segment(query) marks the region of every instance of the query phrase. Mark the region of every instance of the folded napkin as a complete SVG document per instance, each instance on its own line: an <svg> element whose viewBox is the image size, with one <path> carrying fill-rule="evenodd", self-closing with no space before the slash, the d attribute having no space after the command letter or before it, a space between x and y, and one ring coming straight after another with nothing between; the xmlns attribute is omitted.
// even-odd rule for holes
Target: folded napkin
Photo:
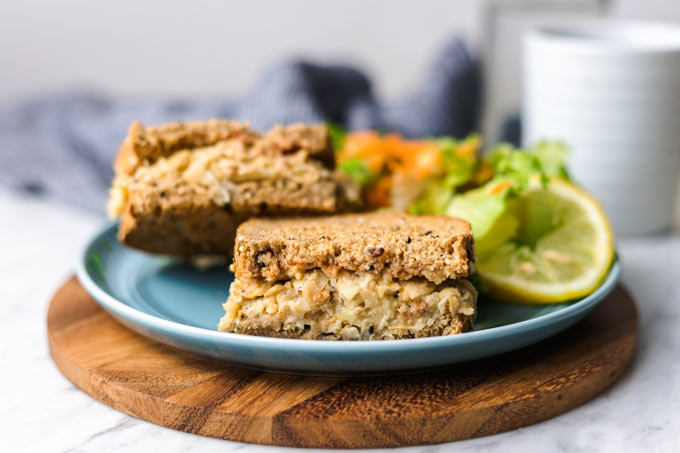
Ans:
<svg viewBox="0 0 680 453"><path fill-rule="evenodd" d="M113 99L91 93L71 92L41 97L15 104L0 107L0 185L11 189L50 197L103 213L112 174L111 164L131 122L138 120L147 125L176 121L200 120L215 117L250 120L255 128L264 130L278 123L333 121L352 129L371 128L388 131L398 131L407 136L416 137L443 135L463 136L475 128L479 110L480 84L477 64L469 55L461 40L455 39L442 49L419 86L406 99L382 103L375 98L368 78L359 70L350 66L335 65L325 66L299 61L285 61L270 68L251 92L240 99L159 100L155 99L129 100Z"/></svg>

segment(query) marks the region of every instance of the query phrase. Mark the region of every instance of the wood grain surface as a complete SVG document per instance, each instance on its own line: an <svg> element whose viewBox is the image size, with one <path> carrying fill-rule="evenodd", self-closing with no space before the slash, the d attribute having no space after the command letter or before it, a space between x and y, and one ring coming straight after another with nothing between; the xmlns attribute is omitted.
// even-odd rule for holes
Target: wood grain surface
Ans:
<svg viewBox="0 0 680 453"><path fill-rule="evenodd" d="M286 446L349 448L386 447L436 443L488 435L525 426L554 416L580 405L601 392L619 377L633 357L637 336L637 315L635 305L626 291L619 287L587 318L565 332L544 342L518 351L425 374L387 377L339 378L302 377L242 369L179 351L136 334L111 318L72 277L54 296L49 309L47 323L50 350L54 361L63 374L78 387L101 402L133 416L181 431L231 440Z"/></svg>

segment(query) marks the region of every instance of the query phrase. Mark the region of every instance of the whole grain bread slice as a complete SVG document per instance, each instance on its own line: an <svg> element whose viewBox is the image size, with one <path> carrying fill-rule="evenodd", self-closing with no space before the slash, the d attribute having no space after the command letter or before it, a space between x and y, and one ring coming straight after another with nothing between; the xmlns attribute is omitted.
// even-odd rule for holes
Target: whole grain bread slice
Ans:
<svg viewBox="0 0 680 453"><path fill-rule="evenodd" d="M261 336L280 338L303 339L316 340L352 340L353 338L347 337L344 333L342 329L331 333L321 333L316 329L312 329L296 328L288 330L279 330L271 328L263 328L257 326L257 320L244 319L232 329L224 329L219 326L218 330L248 335ZM411 332L407 331L396 334L392 339L403 339L453 335L471 331L473 326L473 316L469 316L461 314L452 315L448 315L436 320L429 326L421 330ZM383 340L386 338L376 337L371 340Z"/></svg>
<svg viewBox="0 0 680 453"><path fill-rule="evenodd" d="M135 122L129 127L127 136L121 145L114 166L115 174L132 174L139 166L152 163L161 157L166 157L179 150L192 149L213 145L221 141L237 138L250 145L261 136L256 132L251 130L248 122L241 122L222 119L211 119L206 121L169 123L157 126L144 126L139 122Z"/></svg>
<svg viewBox="0 0 680 453"><path fill-rule="evenodd" d="M161 157L166 157L177 151L205 147L224 141L238 139L246 146L253 146L262 153L272 155L289 153L304 149L312 158L321 162L329 169L335 168L335 158L327 126L321 123L312 125L296 124L286 126L276 125L263 136L251 129L249 122L241 122L224 119L211 119L206 121L170 123L157 126L144 126L139 122L135 122L129 127L128 134L121 146L113 168L117 174L132 174L139 166L152 163Z"/></svg>
<svg viewBox="0 0 680 453"><path fill-rule="evenodd" d="M438 284L445 280L465 277L474 272L474 254L473 239L469 224L461 219L445 216L413 216L395 213L373 213L331 216L309 219L252 219L242 224L237 231L234 255L234 272L238 278L263 278L270 281L291 278L309 269L320 268L332 272L344 269L352 271L389 272L394 278L405 279L423 277Z"/></svg>
<svg viewBox="0 0 680 453"><path fill-rule="evenodd" d="M236 229L244 221L255 216L293 216L328 215L348 209L351 203L342 192L337 192L342 183L329 179L300 186L289 182L279 181L275 184L260 181L232 186L229 203L220 203L213 195L197 188L182 186L169 188L165 186L132 188L128 192L128 200L120 215L119 238L122 242L135 248L153 253L191 257L198 255L218 255L231 259Z"/></svg>

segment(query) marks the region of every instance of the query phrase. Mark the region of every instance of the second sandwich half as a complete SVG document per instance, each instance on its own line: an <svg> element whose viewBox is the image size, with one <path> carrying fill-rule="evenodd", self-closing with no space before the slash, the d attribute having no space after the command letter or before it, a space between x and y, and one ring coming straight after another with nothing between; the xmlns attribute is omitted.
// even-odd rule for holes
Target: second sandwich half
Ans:
<svg viewBox="0 0 680 453"><path fill-rule="evenodd" d="M150 252L190 258L203 255L218 255L231 258L235 232L240 223L253 217L326 215L353 210L359 203L359 188L344 174L335 170L335 158L327 127L323 124L276 126L263 135L251 130L248 124L225 120L211 120L203 122L167 124L157 127L144 127L137 122L131 126L114 165L116 173L108 206L111 217L120 217L119 239L127 245Z"/></svg>

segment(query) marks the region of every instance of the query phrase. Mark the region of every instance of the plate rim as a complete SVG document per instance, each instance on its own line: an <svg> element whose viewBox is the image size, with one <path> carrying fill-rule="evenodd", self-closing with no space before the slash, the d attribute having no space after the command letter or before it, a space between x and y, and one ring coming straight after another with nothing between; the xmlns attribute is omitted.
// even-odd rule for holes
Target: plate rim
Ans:
<svg viewBox="0 0 680 453"><path fill-rule="evenodd" d="M191 326L152 315L139 310L116 298L98 285L87 270L87 258L98 242L115 233L118 226L118 220L106 224L90 237L81 250L76 267L76 276L84 288L104 309L138 325L182 336L214 341L222 345L235 343L245 346L261 346L273 348L288 348L293 347L299 352L391 352L428 347L456 346L469 343L493 340L538 329L547 325L558 323L596 306L614 289L622 274L622 267L616 251L609 271L596 290L583 298L562 309L522 321L477 331L465 332L464 334L384 341L332 341L268 337L231 333ZM116 240L116 245L140 253L145 253L127 247Z"/></svg>

